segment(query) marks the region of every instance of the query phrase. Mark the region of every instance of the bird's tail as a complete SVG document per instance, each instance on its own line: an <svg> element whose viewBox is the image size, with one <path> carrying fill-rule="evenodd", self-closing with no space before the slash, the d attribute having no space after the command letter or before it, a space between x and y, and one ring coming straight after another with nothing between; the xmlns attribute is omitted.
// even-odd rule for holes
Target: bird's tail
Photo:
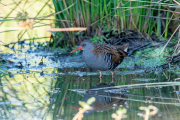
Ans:
<svg viewBox="0 0 180 120"><path fill-rule="evenodd" d="M119 46L117 47L123 50L123 51L127 52L129 45L129 43L124 44L123 46Z"/></svg>

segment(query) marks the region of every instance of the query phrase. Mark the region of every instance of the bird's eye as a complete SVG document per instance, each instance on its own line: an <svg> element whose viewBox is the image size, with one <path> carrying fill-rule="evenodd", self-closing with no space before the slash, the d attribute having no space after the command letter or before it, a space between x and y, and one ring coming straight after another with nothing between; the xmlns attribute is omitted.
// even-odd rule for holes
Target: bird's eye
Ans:
<svg viewBox="0 0 180 120"><path fill-rule="evenodd" d="M84 46L86 46L85 42L83 45Z"/></svg>

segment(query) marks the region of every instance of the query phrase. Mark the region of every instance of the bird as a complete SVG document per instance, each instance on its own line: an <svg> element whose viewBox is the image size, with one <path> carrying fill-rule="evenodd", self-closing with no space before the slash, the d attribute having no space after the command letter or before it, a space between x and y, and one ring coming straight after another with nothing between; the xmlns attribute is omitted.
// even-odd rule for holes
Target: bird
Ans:
<svg viewBox="0 0 180 120"><path fill-rule="evenodd" d="M127 57L128 55L127 51L129 44L130 43L127 43L122 46L114 46L109 44L103 43L92 43L92 42L88 40L83 40L77 48L71 51L71 53L72 53L78 50L83 50L83 58L87 66L93 69L96 69L100 71L100 78L102 78L102 71L106 71L107 70L111 71L112 77L113 78L115 77L114 73L114 69L123 61L124 57Z"/></svg>

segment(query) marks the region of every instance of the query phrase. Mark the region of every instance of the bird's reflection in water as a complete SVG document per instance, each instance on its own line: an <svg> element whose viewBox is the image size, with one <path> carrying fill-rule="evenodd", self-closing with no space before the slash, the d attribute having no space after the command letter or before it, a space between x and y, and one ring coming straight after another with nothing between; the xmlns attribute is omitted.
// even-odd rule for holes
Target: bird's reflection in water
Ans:
<svg viewBox="0 0 180 120"><path fill-rule="evenodd" d="M128 98L124 96L122 92L121 93L117 93L117 91L112 89L113 88L109 88L115 85L111 84L113 83L101 83L97 85L92 87L86 91L85 95L84 93L83 101L86 102L87 102L88 99L92 97L96 97L94 98L96 99L90 106L94 109L86 111L84 114L85 115L89 115L94 112L99 111L105 111L115 107L119 107L120 105L125 107L125 102L126 100L121 98ZM98 89L101 88L105 88L103 87L108 87L107 89ZM74 107L74 108L78 109L75 107ZM116 92L113 92L114 91Z"/></svg>

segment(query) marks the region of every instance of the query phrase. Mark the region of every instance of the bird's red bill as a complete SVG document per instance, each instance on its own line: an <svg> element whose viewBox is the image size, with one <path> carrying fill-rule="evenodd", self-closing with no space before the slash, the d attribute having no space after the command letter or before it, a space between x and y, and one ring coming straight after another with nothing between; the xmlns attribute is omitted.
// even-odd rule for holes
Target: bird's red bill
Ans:
<svg viewBox="0 0 180 120"><path fill-rule="evenodd" d="M78 110L80 109L74 106L72 106L74 109Z"/></svg>
<svg viewBox="0 0 180 120"><path fill-rule="evenodd" d="M82 49L82 46L77 47L79 48L74 49L71 53L72 53L78 50Z"/></svg>

